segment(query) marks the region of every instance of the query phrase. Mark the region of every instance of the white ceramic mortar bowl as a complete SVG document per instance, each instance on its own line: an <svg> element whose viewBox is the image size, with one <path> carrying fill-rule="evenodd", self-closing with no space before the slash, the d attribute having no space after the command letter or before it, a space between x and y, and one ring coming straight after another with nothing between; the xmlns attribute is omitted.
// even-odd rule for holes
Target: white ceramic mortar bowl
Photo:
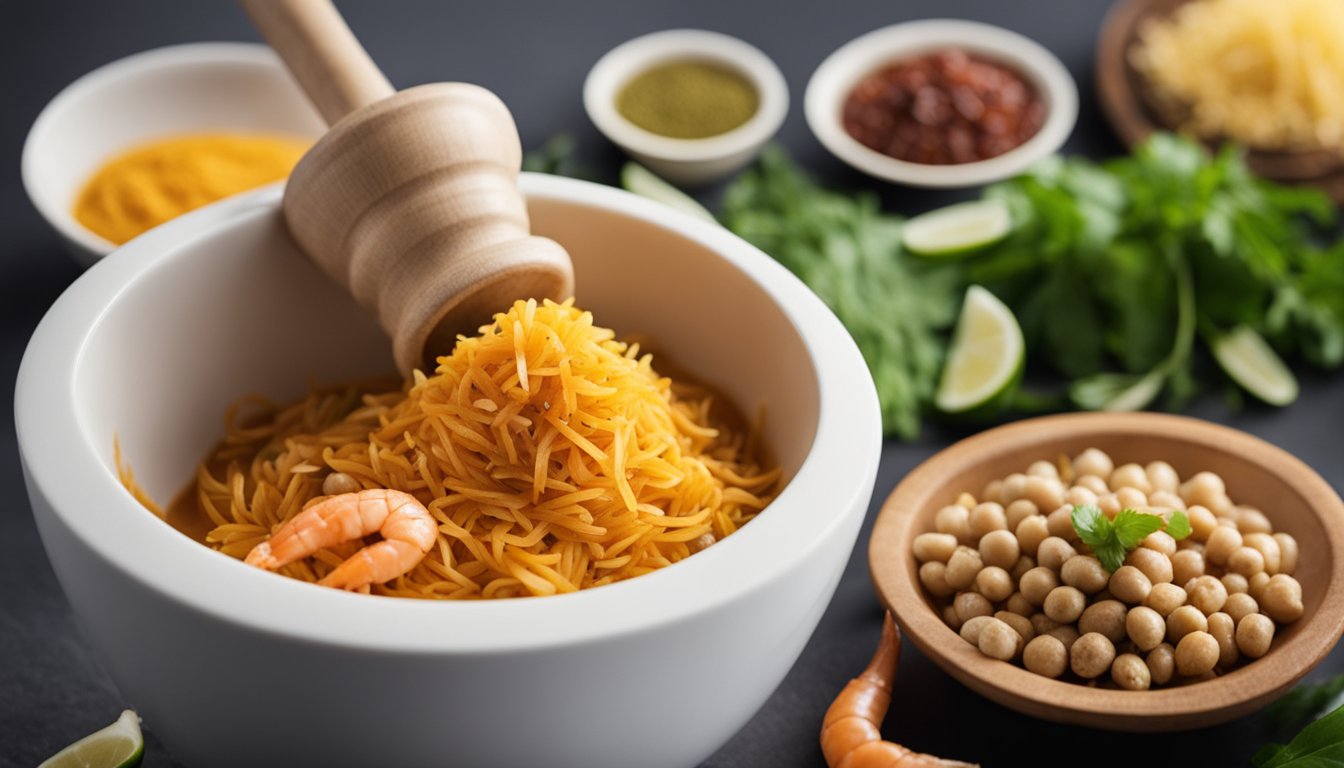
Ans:
<svg viewBox="0 0 1344 768"><path fill-rule="evenodd" d="M860 354L838 321L807 288L773 260L721 228L618 190L566 179L524 175L534 232L559 240L574 257L581 305L618 332L647 334L750 414L767 408L765 440L788 481L776 500L741 531L686 561L641 578L571 595L463 603L424 602L344 593L262 572L193 542L136 503L117 481L112 440L151 496L165 503L186 485L197 462L221 435L226 406L245 392L292 400L312 382L330 382L393 370L389 342L368 315L298 252L282 227L278 186L220 203L151 230L93 267L56 302L33 335L20 370L16 398L17 429L29 495L45 548L85 632L117 686L181 763L201 767L246 764L300 765L691 766L709 756L755 714L794 663L833 594L869 504L880 453L880 419L874 387Z"/></svg>
<svg viewBox="0 0 1344 768"><path fill-rule="evenodd" d="M315 139L325 132L326 125L291 78L277 55L270 48L255 43L187 43L138 53L100 67L68 85L42 110L26 138L21 164L23 184L36 209L60 235L76 260L87 267L115 248L114 244L86 229L73 215L72 208L81 188L106 161L132 147L166 136L190 133L265 133Z"/></svg>

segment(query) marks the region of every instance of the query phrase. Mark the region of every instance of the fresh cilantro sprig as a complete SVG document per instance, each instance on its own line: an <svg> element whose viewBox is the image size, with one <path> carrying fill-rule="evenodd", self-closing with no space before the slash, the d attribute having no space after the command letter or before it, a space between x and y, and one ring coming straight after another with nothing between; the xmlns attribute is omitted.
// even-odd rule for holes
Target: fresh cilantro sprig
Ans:
<svg viewBox="0 0 1344 768"><path fill-rule="evenodd" d="M1190 535L1190 526L1187 514L1181 510L1173 510L1169 518L1140 512L1127 508L1120 511L1112 521L1094 505L1075 505L1071 515L1073 526L1080 539L1091 548L1107 571L1114 572L1120 568L1128 552L1138 547L1147 536L1162 529L1179 541Z"/></svg>

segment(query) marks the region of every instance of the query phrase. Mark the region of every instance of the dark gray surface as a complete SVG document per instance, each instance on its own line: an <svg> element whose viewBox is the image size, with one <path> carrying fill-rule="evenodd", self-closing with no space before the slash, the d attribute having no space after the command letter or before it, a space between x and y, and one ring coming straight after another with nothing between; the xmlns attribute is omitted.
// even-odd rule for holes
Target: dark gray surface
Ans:
<svg viewBox="0 0 1344 768"><path fill-rule="evenodd" d="M1096 108L1091 79L1092 46L1107 0L945 0L937 4L902 2L625 2L423 2L342 2L342 11L396 86L455 79L477 82L496 91L514 111L526 147L535 146L556 132L568 131L578 139L582 161L610 181L621 156L592 129L581 109L581 80L603 52L634 35L675 26L711 29L745 38L776 59L788 80L794 102L779 138L802 162L833 186L881 189L890 209L909 214L941 205L960 195L890 188L854 173L826 154L807 130L801 114L801 95L811 71L830 51L863 32L893 22L931 16L975 18L1023 32L1057 53L1080 83L1080 122L1066 150L1101 157L1120 151ZM18 168L23 137L42 106L66 84L96 66L147 48L190 41L256 39L241 13L228 2L13 2L0 4L0 76L6 103L0 133L0 400L9 404L23 347L45 309L79 273L22 192ZM124 702L92 657L43 553L22 488L11 409L0 407L0 485L8 494L0 512L0 765L31 766L79 736L113 721ZM920 750L997 765L1089 763L1096 766L1133 764L1135 738L1033 721L971 694L907 646L885 736ZM876 639L881 615L868 580L865 529L833 602L798 664L759 714L706 764L713 766L821 765L816 735L823 712L840 687L865 664ZM1190 410L1195 415L1236 426L1293 451L1339 488L1344 486L1344 381L1324 375L1307 375L1301 400L1286 411L1230 411L1211 397ZM1183 753L1206 765L1241 765L1269 735L1262 716L1195 733L1142 736L1146 763L1158 765ZM910 468L966 432L930 427L916 444L886 444L872 511ZM146 767L174 765L147 725ZM1344 672L1344 654L1337 650L1312 676Z"/></svg>

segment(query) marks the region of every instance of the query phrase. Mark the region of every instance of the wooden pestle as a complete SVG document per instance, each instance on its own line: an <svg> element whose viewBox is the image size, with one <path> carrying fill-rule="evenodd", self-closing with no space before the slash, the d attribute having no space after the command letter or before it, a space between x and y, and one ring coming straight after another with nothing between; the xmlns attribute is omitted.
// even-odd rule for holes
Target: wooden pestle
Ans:
<svg viewBox="0 0 1344 768"><path fill-rule="evenodd" d="M393 340L394 358L403 375L416 368L432 372L436 356L450 353L459 333L473 333L518 298L564 299L573 293L573 268L566 250L551 240L530 235L526 204L516 186L522 155L517 129L506 106L487 89L464 83L429 84L396 93L365 52L329 0L239 0L267 41L278 53L331 128L304 156L289 177L282 209L291 234L303 250L333 278L347 287L360 304L374 311Z"/></svg>

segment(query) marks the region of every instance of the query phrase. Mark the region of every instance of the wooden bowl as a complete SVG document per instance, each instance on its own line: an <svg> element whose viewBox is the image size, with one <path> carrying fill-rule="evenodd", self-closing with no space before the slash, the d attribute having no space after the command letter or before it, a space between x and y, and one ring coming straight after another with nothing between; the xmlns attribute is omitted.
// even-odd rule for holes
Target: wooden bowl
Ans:
<svg viewBox="0 0 1344 768"><path fill-rule="evenodd" d="M1087 413L1035 418L986 431L945 449L913 470L888 497L876 521L869 548L871 572L878 595L919 650L967 687L1011 709L1042 719L1111 730L1170 731L1208 726L1246 715L1283 694L1329 653L1344 630L1344 502L1316 472L1285 451L1242 432L1190 418L1150 413ZM1183 478L1203 469L1223 476L1232 500L1262 509L1277 531L1288 532L1299 542L1300 554L1294 575L1303 584L1304 616L1278 631L1268 654L1211 681L1140 692L1090 687L1036 675L1019 666L986 657L945 624L919 582L911 545L915 536L933 530L935 512L965 491L978 495L988 481L1025 470L1032 461L1072 456L1091 446L1107 452L1117 463L1168 461Z"/></svg>
<svg viewBox="0 0 1344 768"><path fill-rule="evenodd" d="M1099 101L1109 123L1126 146L1133 148L1156 130L1175 130L1178 126L1157 108L1146 80L1130 63L1129 52L1137 42L1140 28L1149 20L1169 15L1188 0L1121 0L1112 7L1102 25L1096 49L1095 72ZM1247 148L1247 164L1256 174L1279 182L1308 184L1320 187L1337 202L1344 203L1344 156L1327 150L1275 151Z"/></svg>

